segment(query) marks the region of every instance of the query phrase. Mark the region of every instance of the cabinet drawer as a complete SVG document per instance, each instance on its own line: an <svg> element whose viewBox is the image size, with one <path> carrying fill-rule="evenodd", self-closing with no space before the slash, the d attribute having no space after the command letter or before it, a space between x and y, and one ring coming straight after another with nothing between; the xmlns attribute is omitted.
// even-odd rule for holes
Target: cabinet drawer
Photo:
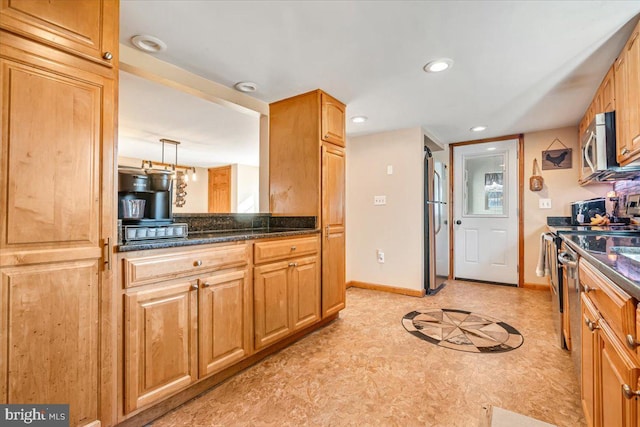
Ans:
<svg viewBox="0 0 640 427"><path fill-rule="evenodd" d="M308 237L282 240L278 240L263 242L257 242L254 246L254 263L257 264L289 258L317 253L319 250L319 236Z"/></svg>
<svg viewBox="0 0 640 427"><path fill-rule="evenodd" d="M214 271L228 268L244 266L248 264L250 254L248 245L243 244L192 251L182 251L174 253L167 253L155 256L133 257L124 259L125 287L138 286L159 281L196 274L203 271Z"/></svg>
<svg viewBox="0 0 640 427"><path fill-rule="evenodd" d="M586 295L592 302L614 332L620 339L623 343L627 341L627 335L635 336L635 302L633 298L600 273L595 268L585 261L579 262L579 274L580 280Z"/></svg>

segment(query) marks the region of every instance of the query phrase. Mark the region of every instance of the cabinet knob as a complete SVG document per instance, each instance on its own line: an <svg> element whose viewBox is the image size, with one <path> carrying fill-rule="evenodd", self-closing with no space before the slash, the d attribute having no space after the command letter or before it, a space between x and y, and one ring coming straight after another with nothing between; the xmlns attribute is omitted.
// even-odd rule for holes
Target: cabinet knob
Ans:
<svg viewBox="0 0 640 427"><path fill-rule="evenodd" d="M587 326L589 330L593 332L595 329L599 329L599 326L597 326L596 322L594 322L587 318L585 318L585 323Z"/></svg>
<svg viewBox="0 0 640 427"><path fill-rule="evenodd" d="M630 386L626 384L625 383L622 387L623 393L625 398L630 399L634 397L640 396L640 391L635 390L637 391L632 390Z"/></svg>
<svg viewBox="0 0 640 427"><path fill-rule="evenodd" d="M289 265L289 267L297 267L298 265L298 263L296 262L290 262Z"/></svg>
<svg viewBox="0 0 640 427"><path fill-rule="evenodd" d="M196 267L197 267L202 265L202 261L200 260L196 260L196 262L195 260L193 264L195 268Z"/></svg>
<svg viewBox="0 0 640 427"><path fill-rule="evenodd" d="M583 286L583 291L586 293L588 293L595 290L595 288L592 288L585 284Z"/></svg>
<svg viewBox="0 0 640 427"><path fill-rule="evenodd" d="M296 246L292 246L291 249L291 251L295 251L296 250Z"/></svg>
<svg viewBox="0 0 640 427"><path fill-rule="evenodd" d="M107 60L111 60L113 57L112 53L107 51L103 55L103 59Z"/></svg>
<svg viewBox="0 0 640 427"><path fill-rule="evenodd" d="M193 283L195 284L191 284L191 290L198 290L198 288L199 288L197 283Z"/></svg>
<svg viewBox="0 0 640 427"><path fill-rule="evenodd" d="M639 345L640 345L640 342L636 341L636 339L631 334L627 334L626 337L626 342L629 348L634 349Z"/></svg>
<svg viewBox="0 0 640 427"><path fill-rule="evenodd" d="M628 148L624 147L620 152L621 155L626 155L628 152L629 154L629 152Z"/></svg>
<svg viewBox="0 0 640 427"><path fill-rule="evenodd" d="M206 287L210 287L211 285L212 284L208 282L204 282L203 281L202 286L206 288Z"/></svg>

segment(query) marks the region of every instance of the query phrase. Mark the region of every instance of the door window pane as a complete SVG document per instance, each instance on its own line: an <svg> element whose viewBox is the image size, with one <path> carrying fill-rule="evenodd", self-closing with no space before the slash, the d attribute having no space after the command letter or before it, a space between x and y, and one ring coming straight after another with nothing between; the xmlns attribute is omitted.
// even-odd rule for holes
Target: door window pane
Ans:
<svg viewBox="0 0 640 427"><path fill-rule="evenodd" d="M506 184L507 180L506 171L506 153L502 152L489 155L463 156L464 170L464 216L505 216L506 210Z"/></svg>

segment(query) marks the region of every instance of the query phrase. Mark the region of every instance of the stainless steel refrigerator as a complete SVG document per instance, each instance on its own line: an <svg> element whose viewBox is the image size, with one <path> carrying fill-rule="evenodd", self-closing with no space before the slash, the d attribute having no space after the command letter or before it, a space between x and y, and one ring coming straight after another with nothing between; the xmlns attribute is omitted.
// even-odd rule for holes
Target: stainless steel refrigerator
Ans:
<svg viewBox="0 0 640 427"><path fill-rule="evenodd" d="M435 161L429 147L425 146L424 167L424 206L423 210L424 224L424 288L427 295L433 295L443 288L448 277L449 269L449 254L447 188L447 167L444 163Z"/></svg>

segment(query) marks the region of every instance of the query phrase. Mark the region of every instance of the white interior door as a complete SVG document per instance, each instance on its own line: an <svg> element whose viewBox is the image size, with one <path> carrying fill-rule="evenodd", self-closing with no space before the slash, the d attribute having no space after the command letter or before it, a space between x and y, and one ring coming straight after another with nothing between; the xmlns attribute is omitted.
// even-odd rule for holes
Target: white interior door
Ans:
<svg viewBox="0 0 640 427"><path fill-rule="evenodd" d="M518 188L517 155L518 139L474 144L454 147L454 193L454 277L461 279L468 279L511 284L518 284Z"/></svg>

